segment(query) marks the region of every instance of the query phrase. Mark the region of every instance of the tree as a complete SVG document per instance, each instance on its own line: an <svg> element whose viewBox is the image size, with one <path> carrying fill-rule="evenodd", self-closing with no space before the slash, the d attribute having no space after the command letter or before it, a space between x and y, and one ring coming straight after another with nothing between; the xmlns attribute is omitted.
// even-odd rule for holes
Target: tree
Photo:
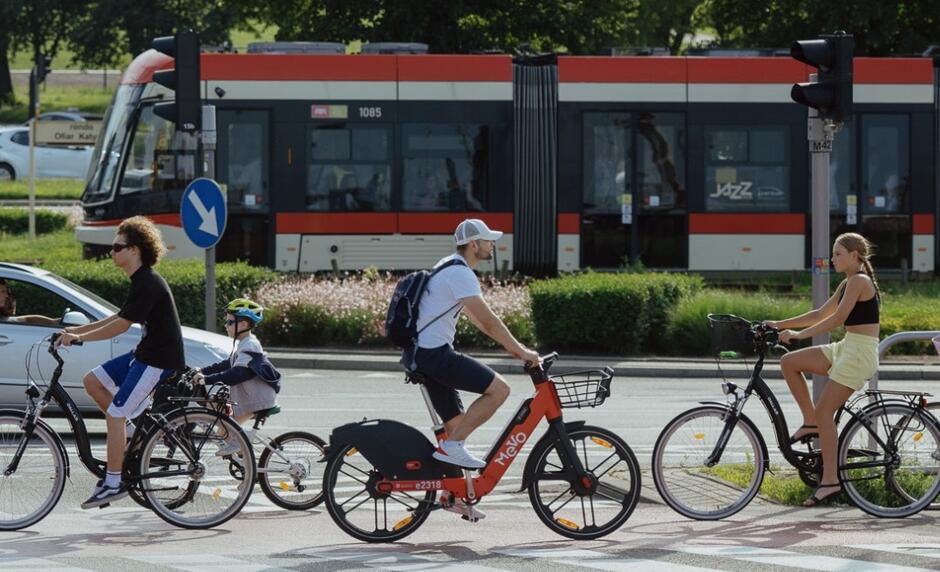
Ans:
<svg viewBox="0 0 940 572"><path fill-rule="evenodd" d="M513 0L472 0L445 2L426 0L407 3L391 0L272 0L259 13L264 22L279 26L277 40L333 41L346 43L358 40L365 42L392 41L427 43L433 53L465 53L478 50L495 49L510 51L522 44L527 44L536 51L562 50L572 53L595 53L606 47L625 45L638 18L639 0Z"/></svg>

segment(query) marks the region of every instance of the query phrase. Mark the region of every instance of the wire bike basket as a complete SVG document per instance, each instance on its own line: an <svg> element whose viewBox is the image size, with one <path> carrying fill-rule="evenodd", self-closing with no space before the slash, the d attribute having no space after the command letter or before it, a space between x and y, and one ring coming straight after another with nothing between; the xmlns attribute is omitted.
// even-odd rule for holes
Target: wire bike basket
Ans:
<svg viewBox="0 0 940 572"><path fill-rule="evenodd" d="M583 408L600 406L610 395L610 386L614 372L609 368L602 369L586 370L549 376L550 381L554 384L562 408Z"/></svg>
<svg viewBox="0 0 940 572"><path fill-rule="evenodd" d="M724 352L734 352L748 356L756 354L755 340L750 328L750 322L743 318L728 314L709 314L707 318L709 323L712 354L720 355Z"/></svg>

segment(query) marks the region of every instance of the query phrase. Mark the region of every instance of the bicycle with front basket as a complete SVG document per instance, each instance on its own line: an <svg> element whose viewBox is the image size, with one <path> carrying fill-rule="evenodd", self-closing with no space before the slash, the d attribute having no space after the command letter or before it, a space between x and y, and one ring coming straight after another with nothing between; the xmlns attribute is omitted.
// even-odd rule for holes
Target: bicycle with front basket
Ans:
<svg viewBox="0 0 940 572"><path fill-rule="evenodd" d="M164 412L149 410L138 418L138 426L127 447L121 478L130 486L130 495L137 503L150 509L165 521L183 528L203 529L220 525L236 515L249 499L253 487L243 485L255 481L254 451L238 424L224 413L226 392L216 397L185 396L169 398L181 404ZM62 439L42 418L43 411L53 402L61 408L70 425L82 464L99 479L105 475L106 460L94 458L86 425L74 402L59 382L65 362L54 345L59 333L43 339L57 366L44 392L31 380L26 390L26 410L0 409L0 526L0 530L17 530L36 524L51 512L61 497L70 471L69 458ZM227 443L238 444L237 455L244 460L233 467L230 460L217 457L214 452ZM185 405L192 402L211 407ZM190 380L180 379L178 383L187 384Z"/></svg>
<svg viewBox="0 0 940 572"><path fill-rule="evenodd" d="M528 441L543 418L548 421L548 430L532 449L524 467L521 490L528 490L530 501L540 520L554 532L572 539L595 539L613 532L629 518L639 499L641 479L638 462L626 442L608 429L563 420L563 409L600 406L609 395L613 371L608 368L551 376L547 373L558 356L554 353L542 358L541 363L526 370L535 386L535 395L524 400L486 457L486 466L477 474L433 459L434 445L417 429L393 420L374 420L344 425L332 431L324 478L325 505L333 521L350 536L368 542L392 542L408 536L426 521L431 512L458 498L471 507L490 494ZM433 422L437 441L446 439L446 432L420 379L411 374L407 381L419 384Z"/></svg>
<svg viewBox="0 0 940 572"><path fill-rule="evenodd" d="M761 432L743 410L753 393L761 400L772 423L780 452L785 460L794 467L807 485L814 487L819 481L822 466L821 455L810 438L799 441L800 449L791 444L785 417L775 395L761 376L767 351L772 348L787 350L778 344L778 331L733 315L708 315L714 349L757 354L757 360L744 390L726 380L721 387L729 402L709 402L680 414L666 425L655 444L652 463L654 484L667 504L682 515L699 520L714 520L731 516L745 507L756 496L771 461ZM877 517L907 517L927 507L940 491L940 424L926 409L925 392L867 390L842 407L836 415L837 427L843 415L849 417L838 439L838 481L852 502L862 510Z"/></svg>

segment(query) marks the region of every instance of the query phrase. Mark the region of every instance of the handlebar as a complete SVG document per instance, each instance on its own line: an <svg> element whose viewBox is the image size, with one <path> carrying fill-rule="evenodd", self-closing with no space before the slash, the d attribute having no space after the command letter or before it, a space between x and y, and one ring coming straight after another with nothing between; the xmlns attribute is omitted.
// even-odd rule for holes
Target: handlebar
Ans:
<svg viewBox="0 0 940 572"><path fill-rule="evenodd" d="M536 374L547 375L548 370L550 369L552 365L559 357L558 352L552 352L539 357L539 364L531 364L531 362L527 362L524 366L524 371L534 377Z"/></svg>

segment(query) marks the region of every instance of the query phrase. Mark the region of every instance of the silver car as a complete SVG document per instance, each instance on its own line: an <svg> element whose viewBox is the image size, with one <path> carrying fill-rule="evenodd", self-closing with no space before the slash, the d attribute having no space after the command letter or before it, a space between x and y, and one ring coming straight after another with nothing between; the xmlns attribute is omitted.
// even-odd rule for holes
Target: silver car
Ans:
<svg viewBox="0 0 940 572"><path fill-rule="evenodd" d="M39 314L62 319L68 312L70 324L94 321L116 313L118 308L95 294L51 272L30 266L0 262L0 275L17 299L17 315ZM46 345L34 347L36 343L63 327L12 322L0 319L0 408L23 408L25 400L24 392L27 382L27 356L31 357L29 368L30 376L40 385L51 376L56 364L46 350ZM65 361L61 382L82 412L98 412L97 407L84 390L82 379L87 372L103 362L132 350L137 344L141 335L141 327L135 324L126 332L111 340L87 343L80 347L63 348L61 354ZM232 340L224 336L193 328L183 327L184 349L187 366L200 367L225 359L232 349Z"/></svg>

